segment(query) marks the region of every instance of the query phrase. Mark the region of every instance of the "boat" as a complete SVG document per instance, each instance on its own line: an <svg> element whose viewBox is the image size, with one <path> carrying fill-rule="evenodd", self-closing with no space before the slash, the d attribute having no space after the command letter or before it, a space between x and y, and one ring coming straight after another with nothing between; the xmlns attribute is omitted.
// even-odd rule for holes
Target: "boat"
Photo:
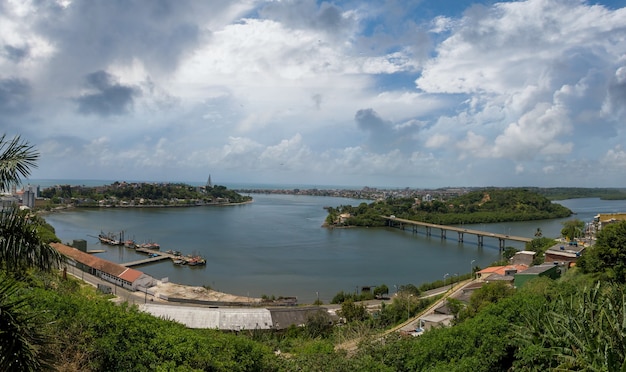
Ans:
<svg viewBox="0 0 626 372"><path fill-rule="evenodd" d="M201 257L197 256L189 259L188 258L187 264L191 266L197 266L206 265L206 260Z"/></svg>
<svg viewBox="0 0 626 372"><path fill-rule="evenodd" d="M184 265L188 263L184 260L180 259L175 259L177 260L173 260L173 263L176 265Z"/></svg>
<svg viewBox="0 0 626 372"><path fill-rule="evenodd" d="M100 243L108 245L120 245L122 244L120 240L118 239L112 234L111 233L107 234L101 232L98 236Z"/></svg>
<svg viewBox="0 0 626 372"><path fill-rule="evenodd" d="M152 242L148 242L150 243L143 243L136 245L137 248L141 248L155 250L160 250L160 246L158 243Z"/></svg>

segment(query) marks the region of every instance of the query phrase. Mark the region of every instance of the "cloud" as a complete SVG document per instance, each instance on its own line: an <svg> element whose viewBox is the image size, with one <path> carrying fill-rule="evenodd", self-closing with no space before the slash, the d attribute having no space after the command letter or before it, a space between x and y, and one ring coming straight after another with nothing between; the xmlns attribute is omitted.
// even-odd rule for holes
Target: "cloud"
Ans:
<svg viewBox="0 0 626 372"><path fill-rule="evenodd" d="M480 1L466 9L467 2L384 1L322 2L311 0L275 1L169 1L98 2L76 0L60 2L2 2L0 14L0 121L4 130L18 130L42 150L41 178L70 174L89 179L114 172L120 177L206 179L206 173L233 181L269 182L273 180L360 184L433 186L465 184L474 179L491 185L532 184L625 183L623 172L617 172L625 142L626 56L626 8L578 1L533 0L500 2Z"/></svg>
<svg viewBox="0 0 626 372"><path fill-rule="evenodd" d="M95 114L105 117L113 115L122 115L127 113L131 110L133 103L133 99L141 93L137 87L125 86L116 82L113 76L104 71L97 71L86 76L86 85L89 89L90 93L86 93L74 99L78 104L78 111L82 114Z"/></svg>
<svg viewBox="0 0 626 372"><path fill-rule="evenodd" d="M8 59L16 63L21 62L29 56L29 47L18 47L10 45L4 45L4 51L3 55Z"/></svg>
<svg viewBox="0 0 626 372"><path fill-rule="evenodd" d="M30 110L30 101L32 88L30 83L24 79L14 78L10 78L8 79L0 79L0 115L10 115L23 114Z"/></svg>

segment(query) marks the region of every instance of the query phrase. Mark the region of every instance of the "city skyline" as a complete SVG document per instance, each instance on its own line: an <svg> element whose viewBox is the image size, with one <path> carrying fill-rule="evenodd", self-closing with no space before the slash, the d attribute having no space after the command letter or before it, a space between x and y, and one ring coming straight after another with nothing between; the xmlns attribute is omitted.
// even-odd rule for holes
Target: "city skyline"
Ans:
<svg viewBox="0 0 626 372"><path fill-rule="evenodd" d="M204 182L210 173L221 184L245 183L429 188L497 186L580 187L622 187L626 181L626 27L626 1L564 1L560 0L494 1L243 1L172 1L102 2L60 0L55 2L4 2L0 7L0 128L8 136L20 135L42 154L33 172L32 179L110 179L134 181Z"/></svg>

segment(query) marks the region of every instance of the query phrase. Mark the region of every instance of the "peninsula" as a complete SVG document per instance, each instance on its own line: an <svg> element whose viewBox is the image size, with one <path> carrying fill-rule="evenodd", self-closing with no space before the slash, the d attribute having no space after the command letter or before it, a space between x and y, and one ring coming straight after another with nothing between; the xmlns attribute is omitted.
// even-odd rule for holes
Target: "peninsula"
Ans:
<svg viewBox="0 0 626 372"><path fill-rule="evenodd" d="M92 187L64 185L58 185L44 189L40 194L44 199L43 207L47 209L59 205L71 205L84 208L103 207L129 207L133 208L158 207L184 207L239 204L251 202L253 197L242 195L223 186L217 185L193 186L181 183L137 183L115 182L109 185Z"/></svg>
<svg viewBox="0 0 626 372"><path fill-rule="evenodd" d="M572 214L571 210L559 204L553 203L545 197L533 191L521 188L505 189L491 188L471 191L457 195L446 197L442 194L435 197L427 193L421 197L404 197L380 199L369 204L363 202L358 206L343 205L336 208L329 207L325 226L385 226L387 221L379 216L392 216L404 219L446 225L525 221L568 217Z"/></svg>

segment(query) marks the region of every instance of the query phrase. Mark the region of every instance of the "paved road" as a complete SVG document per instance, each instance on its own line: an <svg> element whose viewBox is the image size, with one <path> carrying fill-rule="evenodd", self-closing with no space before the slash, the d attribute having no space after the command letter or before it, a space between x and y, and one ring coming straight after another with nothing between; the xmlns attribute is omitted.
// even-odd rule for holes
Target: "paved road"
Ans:
<svg viewBox="0 0 626 372"><path fill-rule="evenodd" d="M455 296L460 293L465 286L473 282L473 280L466 280L458 283L451 288L447 286L424 292L427 293L425 297L431 297L443 293L444 295L441 299L424 310L406 321L392 328L381 333L376 339L383 341L384 337L394 332L402 331L409 332L416 329L420 318L426 315L433 313L435 309L443 305L448 297ZM335 349L340 349L345 350L348 352L354 352L358 347L358 345L361 340L360 338L348 341L336 346Z"/></svg>

